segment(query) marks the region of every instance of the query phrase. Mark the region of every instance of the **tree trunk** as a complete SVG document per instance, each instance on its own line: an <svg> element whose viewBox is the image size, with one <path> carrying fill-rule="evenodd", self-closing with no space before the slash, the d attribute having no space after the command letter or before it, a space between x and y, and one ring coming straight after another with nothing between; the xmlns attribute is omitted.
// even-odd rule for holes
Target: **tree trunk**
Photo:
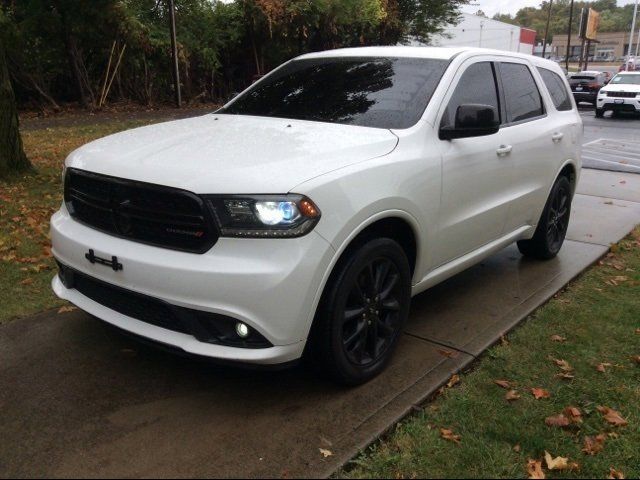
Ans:
<svg viewBox="0 0 640 480"><path fill-rule="evenodd" d="M68 20L68 15L66 11L59 6L57 2L55 4L60 17L62 32L62 39L64 44L71 73L73 79L75 84L79 100L83 108L89 108L89 101L85 92L81 69L79 64L76 40L71 30L71 27Z"/></svg>
<svg viewBox="0 0 640 480"><path fill-rule="evenodd" d="M10 80L3 40L0 39L0 178L6 177L9 173L19 171L30 169L31 165L24 152L22 141L19 130L19 123L15 98Z"/></svg>

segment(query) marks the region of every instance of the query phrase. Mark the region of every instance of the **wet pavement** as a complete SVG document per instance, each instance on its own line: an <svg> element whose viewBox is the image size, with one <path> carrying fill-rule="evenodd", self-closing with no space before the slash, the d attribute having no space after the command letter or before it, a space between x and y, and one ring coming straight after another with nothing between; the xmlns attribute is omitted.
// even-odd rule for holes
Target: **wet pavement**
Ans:
<svg viewBox="0 0 640 480"><path fill-rule="evenodd" d="M354 389L343 389L319 379L302 366L282 372L256 372L217 367L145 347L79 311L62 314L51 311L0 326L0 477L126 476L131 477L307 477L328 476L448 380L453 373L470 364L484 350L606 252L611 242L616 242L640 222L640 175L585 170L576 196L568 240L558 258L544 263L521 258L514 245L413 299L410 321L390 369L368 384ZM325 459L320 448L333 452Z"/></svg>

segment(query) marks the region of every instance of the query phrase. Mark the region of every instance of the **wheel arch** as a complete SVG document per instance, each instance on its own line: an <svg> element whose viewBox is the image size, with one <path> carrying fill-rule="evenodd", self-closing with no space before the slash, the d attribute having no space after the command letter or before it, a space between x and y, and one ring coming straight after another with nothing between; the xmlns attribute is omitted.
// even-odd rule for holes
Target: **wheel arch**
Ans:
<svg viewBox="0 0 640 480"><path fill-rule="evenodd" d="M351 250L356 248L369 238L384 236L397 240L407 255L413 279L419 271L418 267L421 263L419 226L418 221L408 212L401 210L387 210L371 216L361 223L340 245L336 250L331 262L328 266L319 286L310 312L308 341L311 336L320 304L333 275L337 272L337 268Z"/></svg>

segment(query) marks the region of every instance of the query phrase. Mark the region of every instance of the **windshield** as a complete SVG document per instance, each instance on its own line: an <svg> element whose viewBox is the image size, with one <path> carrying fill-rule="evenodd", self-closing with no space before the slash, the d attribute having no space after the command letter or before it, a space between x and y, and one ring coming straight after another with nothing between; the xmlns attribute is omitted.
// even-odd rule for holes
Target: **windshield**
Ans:
<svg viewBox="0 0 640 480"><path fill-rule="evenodd" d="M220 113L274 117L349 124L368 127L395 129L409 128L419 120L448 64L446 60L411 58L352 57L348 58L323 58L292 61L275 71L220 111Z"/></svg>
<svg viewBox="0 0 640 480"><path fill-rule="evenodd" d="M612 79L611 83L616 84L627 84L640 85L640 75L618 74Z"/></svg>

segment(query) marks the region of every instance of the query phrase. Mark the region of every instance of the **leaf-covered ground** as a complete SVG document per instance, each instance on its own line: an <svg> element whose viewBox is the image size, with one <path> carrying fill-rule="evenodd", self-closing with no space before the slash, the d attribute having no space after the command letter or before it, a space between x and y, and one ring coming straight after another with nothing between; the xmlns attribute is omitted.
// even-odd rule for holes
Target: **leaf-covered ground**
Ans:
<svg viewBox="0 0 640 480"><path fill-rule="evenodd" d="M496 478L640 478L640 228L632 235L613 248L612 253L571 285L508 336L506 340L486 352L470 372L463 374L420 412L405 420L390 434L348 465L338 476L356 478L464 478L471 477Z"/></svg>
<svg viewBox="0 0 640 480"><path fill-rule="evenodd" d="M35 168L35 172L16 176L7 180L0 180L0 288L2 300L0 311L0 323L14 317L25 315L61 305L51 292L50 282L55 270L49 246L49 218L59 207L62 199L61 182L61 173L64 160L71 151L89 141L123 130L155 121L151 119L104 122L97 125L36 129L22 132L25 150Z"/></svg>

